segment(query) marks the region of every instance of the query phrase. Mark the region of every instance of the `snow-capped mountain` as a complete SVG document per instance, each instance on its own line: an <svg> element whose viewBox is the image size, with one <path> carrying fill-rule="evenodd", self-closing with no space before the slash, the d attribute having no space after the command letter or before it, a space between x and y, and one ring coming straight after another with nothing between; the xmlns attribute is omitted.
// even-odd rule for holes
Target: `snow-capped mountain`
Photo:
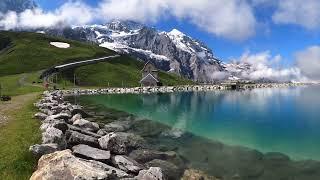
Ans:
<svg viewBox="0 0 320 180"><path fill-rule="evenodd" d="M31 0L1 0L0 3L0 13L5 13L9 11L22 12L27 9L33 9L37 6L35 2L36 1Z"/></svg>
<svg viewBox="0 0 320 180"><path fill-rule="evenodd" d="M160 69L167 71L176 73L190 79L201 82L209 82L217 79L216 72L224 72L225 68L217 58L215 58L211 50L203 43L194 39L175 29L169 32L161 32L153 28L131 21L113 21L103 25L96 25L78 26L61 29L52 29L44 31L49 34L63 36L71 39L94 42L100 44L100 46L108 48L118 52L132 55L144 61L151 61Z"/></svg>

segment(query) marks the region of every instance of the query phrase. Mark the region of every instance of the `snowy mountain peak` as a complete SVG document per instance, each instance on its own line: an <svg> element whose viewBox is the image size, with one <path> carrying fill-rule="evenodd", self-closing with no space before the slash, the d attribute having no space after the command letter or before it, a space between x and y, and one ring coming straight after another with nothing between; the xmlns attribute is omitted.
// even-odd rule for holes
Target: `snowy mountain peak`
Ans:
<svg viewBox="0 0 320 180"><path fill-rule="evenodd" d="M177 36L182 37L186 35L180 31L176 29L174 29L167 34L173 36Z"/></svg>
<svg viewBox="0 0 320 180"><path fill-rule="evenodd" d="M210 82L215 79L214 73L217 71L224 71L224 67L221 66L221 62L214 57L212 51L203 43L187 35L176 29L169 32L162 32L152 27L149 27L139 23L131 21L126 21L114 20L103 25L98 25L75 27L66 31L50 31L51 33L61 35L63 33L64 37L79 40L92 41L99 44L100 46L108 48L123 54L128 54L144 61L150 61L158 68L162 70L172 72L193 80L201 82Z"/></svg>
<svg viewBox="0 0 320 180"><path fill-rule="evenodd" d="M144 25L133 21L125 20L114 20L106 24L106 27L110 29L110 30L119 31L125 31L125 32L137 30L141 29L145 26Z"/></svg>

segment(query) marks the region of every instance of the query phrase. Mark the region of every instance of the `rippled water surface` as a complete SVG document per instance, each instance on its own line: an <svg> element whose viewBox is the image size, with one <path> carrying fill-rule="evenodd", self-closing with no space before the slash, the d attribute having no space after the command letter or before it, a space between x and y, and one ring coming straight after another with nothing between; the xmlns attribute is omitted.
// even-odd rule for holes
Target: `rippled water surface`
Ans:
<svg viewBox="0 0 320 180"><path fill-rule="evenodd" d="M134 94L87 96L80 97L80 99L90 101L100 105L131 113L139 117L148 119L168 125L172 128L171 134L178 137L185 132L191 133L200 137L211 140L216 140L229 145L238 145L251 148L256 149L262 152L279 152L284 153L295 159L311 159L320 160L320 86L309 86L307 87L301 87L274 89L259 89L240 91L189 92L185 93L149 94L140 95Z"/></svg>

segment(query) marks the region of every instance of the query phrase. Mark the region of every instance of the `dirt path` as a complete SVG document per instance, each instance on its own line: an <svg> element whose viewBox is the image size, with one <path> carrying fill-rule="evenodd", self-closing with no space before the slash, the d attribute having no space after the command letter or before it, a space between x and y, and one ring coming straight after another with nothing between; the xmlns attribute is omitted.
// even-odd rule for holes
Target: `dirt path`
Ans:
<svg viewBox="0 0 320 180"><path fill-rule="evenodd" d="M12 100L8 102L1 102L0 100L0 127L4 125L6 122L10 121L10 117L9 114L13 112L18 111L28 102L29 102L34 99L40 94L38 93L31 93L29 94L17 96L12 97Z"/></svg>

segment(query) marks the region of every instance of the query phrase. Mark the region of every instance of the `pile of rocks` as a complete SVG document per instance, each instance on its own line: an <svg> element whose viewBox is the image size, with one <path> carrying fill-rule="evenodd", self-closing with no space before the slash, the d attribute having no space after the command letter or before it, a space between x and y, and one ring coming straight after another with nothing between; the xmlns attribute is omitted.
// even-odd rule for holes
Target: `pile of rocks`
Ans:
<svg viewBox="0 0 320 180"><path fill-rule="evenodd" d="M125 132L127 125L122 123L102 125L86 120L89 115L83 111L81 107L64 101L64 96L62 91L56 91L52 92L44 92L43 97L35 106L41 111L34 116L43 122L40 128L42 132L42 144L37 144L30 147L30 151L36 156L40 158L37 171L33 173L31 180L48 179L144 179L157 180L174 178L177 173L176 166L166 160L178 156L173 152L163 152L147 149L143 138L132 133Z"/></svg>

